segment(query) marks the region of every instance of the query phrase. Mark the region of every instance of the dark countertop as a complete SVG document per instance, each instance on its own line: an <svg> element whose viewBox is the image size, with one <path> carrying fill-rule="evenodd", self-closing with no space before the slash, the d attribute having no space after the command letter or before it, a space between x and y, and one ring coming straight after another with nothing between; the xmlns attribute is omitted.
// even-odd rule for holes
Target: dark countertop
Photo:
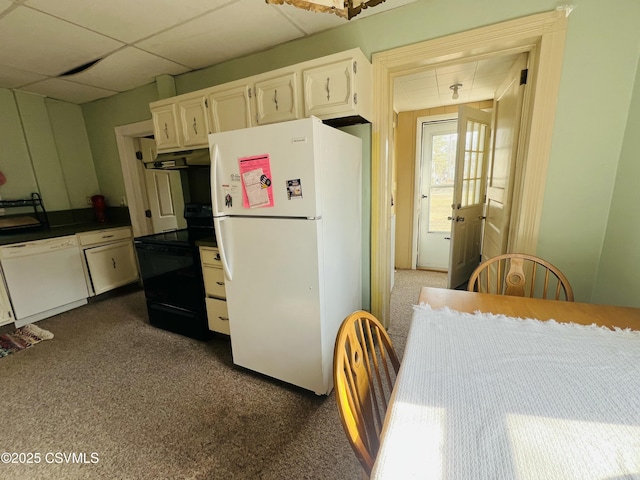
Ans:
<svg viewBox="0 0 640 480"><path fill-rule="evenodd" d="M114 209L111 215L107 215L108 221L104 222L98 222L93 219L92 215L80 214L76 211L71 214L67 212L63 215L53 212L49 212L50 227L38 227L26 229L19 229L0 231L0 245L4 245L72 235L79 233L112 228L125 227L130 227L131 225L127 210L127 215L123 215Z"/></svg>
<svg viewBox="0 0 640 480"><path fill-rule="evenodd" d="M105 229L123 227L130 227L130 224L115 222L105 222L103 223L93 222L91 223L81 223L45 228L43 227L21 231L18 230L11 234L5 233L0 233L0 245L5 245L30 241L73 235L84 232Z"/></svg>

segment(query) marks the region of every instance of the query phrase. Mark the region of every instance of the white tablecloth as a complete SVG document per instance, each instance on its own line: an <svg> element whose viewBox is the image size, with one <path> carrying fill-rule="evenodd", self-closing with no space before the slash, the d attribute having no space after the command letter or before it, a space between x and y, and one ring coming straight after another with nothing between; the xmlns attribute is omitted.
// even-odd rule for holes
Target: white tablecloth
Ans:
<svg viewBox="0 0 640 480"><path fill-rule="evenodd" d="M395 385L393 402L389 410L372 479L567 480L623 480L640 479L640 332L527 320L484 314L465 314L422 305L415 308L400 373Z"/></svg>

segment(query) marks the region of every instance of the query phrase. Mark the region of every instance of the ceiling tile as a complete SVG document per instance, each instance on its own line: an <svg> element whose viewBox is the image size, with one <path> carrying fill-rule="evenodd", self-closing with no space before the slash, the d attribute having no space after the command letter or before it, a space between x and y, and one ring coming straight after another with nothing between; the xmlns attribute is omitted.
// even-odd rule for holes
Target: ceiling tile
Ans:
<svg viewBox="0 0 640 480"><path fill-rule="evenodd" d="M127 47L108 56L97 64L82 72L65 78L71 81L101 88L120 91L126 91L152 82L159 75L164 74L175 75L187 72L188 68L133 47Z"/></svg>
<svg viewBox="0 0 640 480"><path fill-rule="evenodd" d="M228 3L230 0L191 0L187 1L165 0L60 0L27 0L24 4L42 11L127 43L131 43L171 27Z"/></svg>
<svg viewBox="0 0 640 480"><path fill-rule="evenodd" d="M500 75L495 75L480 77L476 77L473 82L473 89L485 88L489 88L495 91L497 87L501 84L506 77L505 73Z"/></svg>
<svg viewBox="0 0 640 480"><path fill-rule="evenodd" d="M438 75L437 80L438 85L438 89L440 93L446 93L449 91L449 87L454 84L459 83L463 85L460 90L466 89L466 90L470 89L473 83L473 73L460 72L444 75Z"/></svg>
<svg viewBox="0 0 640 480"><path fill-rule="evenodd" d="M252 53L302 36L301 32L288 20L269 5L261 1L249 0L239 0L232 8L228 6L140 42L136 45L143 49L192 68L201 68Z"/></svg>
<svg viewBox="0 0 640 480"><path fill-rule="evenodd" d="M402 86L406 92L416 91L429 90L433 91L433 94L437 94L438 85L435 77L428 77L430 78L415 79L411 79L402 82Z"/></svg>
<svg viewBox="0 0 640 480"><path fill-rule="evenodd" d="M117 92L79 84L58 78L46 80L21 88L23 90L72 103L80 104L106 97L116 94Z"/></svg>
<svg viewBox="0 0 640 480"><path fill-rule="evenodd" d="M476 76L481 76L502 74L506 74L517 59L520 54L498 57L492 57L478 62L478 65L476 71Z"/></svg>
<svg viewBox="0 0 640 480"><path fill-rule="evenodd" d="M313 34L328 29L343 25L349 22L349 21L334 14L328 13L317 13L298 8L286 3L282 5L271 5L271 7L294 22L300 30L306 34Z"/></svg>
<svg viewBox="0 0 640 480"><path fill-rule="evenodd" d="M440 76L441 75L446 75L459 73L463 72L466 74L472 73L476 70L477 62L470 62L466 63L440 67L436 69L436 75Z"/></svg>
<svg viewBox="0 0 640 480"><path fill-rule="evenodd" d="M48 77L38 74L24 71L0 65L0 88L15 88L42 80Z"/></svg>
<svg viewBox="0 0 640 480"><path fill-rule="evenodd" d="M18 69L49 75L56 75L101 57L121 47L122 43L36 11L20 6L0 19L0 64Z"/></svg>

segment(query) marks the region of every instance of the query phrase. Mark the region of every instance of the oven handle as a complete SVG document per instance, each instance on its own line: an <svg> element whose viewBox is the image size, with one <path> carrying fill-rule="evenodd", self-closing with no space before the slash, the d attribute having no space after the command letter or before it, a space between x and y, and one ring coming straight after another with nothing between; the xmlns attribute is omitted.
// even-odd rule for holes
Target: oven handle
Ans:
<svg viewBox="0 0 640 480"><path fill-rule="evenodd" d="M229 267L225 250L223 238L224 236L224 232L220 225L227 219L224 217L214 217L214 226L216 233L216 237L220 258L222 264L225 277L228 282L232 281L232 273Z"/></svg>

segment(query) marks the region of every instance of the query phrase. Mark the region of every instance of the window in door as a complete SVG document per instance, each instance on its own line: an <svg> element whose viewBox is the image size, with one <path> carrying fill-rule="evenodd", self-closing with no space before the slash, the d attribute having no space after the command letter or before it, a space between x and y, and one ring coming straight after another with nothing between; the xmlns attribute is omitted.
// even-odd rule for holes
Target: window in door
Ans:
<svg viewBox="0 0 640 480"><path fill-rule="evenodd" d="M482 178L483 168L485 160L484 156L487 125L472 120L468 120L464 151L464 160L462 174L462 187L461 206L465 207L473 205L477 205L484 201L481 195L483 190L482 185Z"/></svg>

